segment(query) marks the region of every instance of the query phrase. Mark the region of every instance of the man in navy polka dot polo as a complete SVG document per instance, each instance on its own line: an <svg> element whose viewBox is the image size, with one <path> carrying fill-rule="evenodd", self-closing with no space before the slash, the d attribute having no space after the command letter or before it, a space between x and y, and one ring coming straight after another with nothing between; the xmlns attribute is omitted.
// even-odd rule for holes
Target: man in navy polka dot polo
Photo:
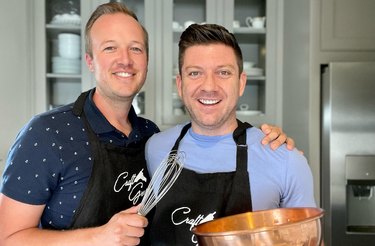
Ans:
<svg viewBox="0 0 375 246"><path fill-rule="evenodd" d="M0 245L139 245L149 245L147 233L148 218L137 214L139 204L150 179L146 166L144 155L144 144L150 136L159 131L158 127L151 121L137 116L131 102L145 82L148 63L148 34L132 11L117 2L100 5L93 13L86 26L86 53L85 57L88 68L95 76L97 87L81 94L75 103L60 107L33 117L19 133L9 153L3 176L0 198ZM274 144L278 145L288 139L293 149L295 143L276 127L264 126L268 137L263 141L268 142L280 135Z"/></svg>

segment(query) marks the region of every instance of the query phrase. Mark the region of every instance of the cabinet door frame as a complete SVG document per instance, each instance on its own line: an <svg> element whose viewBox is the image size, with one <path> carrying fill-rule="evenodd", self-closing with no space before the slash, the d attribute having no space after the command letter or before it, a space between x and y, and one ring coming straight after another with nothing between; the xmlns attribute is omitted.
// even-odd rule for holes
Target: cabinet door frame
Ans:
<svg viewBox="0 0 375 246"><path fill-rule="evenodd" d="M34 23L34 36L35 40L34 45L34 67L35 71L34 80L35 81L34 92L35 97L34 104L34 114L40 113L46 111L47 107L47 91L46 76L47 72L46 67L46 33L45 22L46 18L45 11L45 0L41 1L33 1Z"/></svg>
<svg viewBox="0 0 375 246"><path fill-rule="evenodd" d="M375 2L372 0L348 1L336 0L321 0L321 21L322 19L321 28L321 44L322 50L343 50L364 51L375 50L375 32L369 32L373 34L370 36L365 34L362 36L350 36L350 32L345 33L345 30L358 30L355 32L361 32L366 29L366 25L373 25L374 22L369 21L371 24L364 23L356 22L357 21L363 20L363 18L355 18L355 16L362 15L367 12L368 16L372 15L366 11L374 10ZM343 17L346 12L352 12L346 14L347 18ZM371 19L375 21L375 17ZM370 28L374 30L375 28Z"/></svg>

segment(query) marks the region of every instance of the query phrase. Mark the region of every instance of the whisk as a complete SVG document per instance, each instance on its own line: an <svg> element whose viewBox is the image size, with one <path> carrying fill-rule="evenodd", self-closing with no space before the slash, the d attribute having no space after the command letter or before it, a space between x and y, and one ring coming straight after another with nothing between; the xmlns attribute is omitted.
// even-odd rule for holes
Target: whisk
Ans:
<svg viewBox="0 0 375 246"><path fill-rule="evenodd" d="M162 198L168 191L177 179L180 174L182 170L183 166L182 160L184 156L184 152L171 151L167 157L163 159L163 160L155 172L146 190L139 209L138 214L146 216L149 212Z"/></svg>

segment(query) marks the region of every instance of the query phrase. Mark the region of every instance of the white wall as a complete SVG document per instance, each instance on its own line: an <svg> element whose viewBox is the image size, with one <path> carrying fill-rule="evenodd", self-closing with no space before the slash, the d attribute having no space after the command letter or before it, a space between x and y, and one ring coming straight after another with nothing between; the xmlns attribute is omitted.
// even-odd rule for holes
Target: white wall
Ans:
<svg viewBox="0 0 375 246"><path fill-rule="evenodd" d="M8 0L1 0L0 3L0 116L0 173L2 173L9 148L13 141L18 131L27 121L31 117L33 109L32 99L32 78L33 78L31 56L32 49L30 48L33 40L32 33L32 19L30 15L30 0L18 0L14 1Z"/></svg>

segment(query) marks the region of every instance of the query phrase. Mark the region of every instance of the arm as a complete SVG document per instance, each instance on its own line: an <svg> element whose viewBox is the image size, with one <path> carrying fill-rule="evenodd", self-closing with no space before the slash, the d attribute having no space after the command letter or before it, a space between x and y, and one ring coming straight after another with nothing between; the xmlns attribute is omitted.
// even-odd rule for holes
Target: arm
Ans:
<svg viewBox="0 0 375 246"><path fill-rule="evenodd" d="M265 135L266 135L262 141L262 144L265 145L270 144L271 149L275 150L276 149L283 144L286 143L287 147L289 150L293 150L295 148L295 144L294 140L286 135L282 130L282 129L276 126L265 124L261 124L261 129Z"/></svg>
<svg viewBox="0 0 375 246"><path fill-rule="evenodd" d="M305 157L299 153L295 150L293 151L287 151L285 175L284 179L285 183L283 186L285 187L280 202L280 207L316 207L316 204L314 196L314 187L313 176L309 165Z"/></svg>
<svg viewBox="0 0 375 246"><path fill-rule="evenodd" d="M44 209L45 205L32 205L19 202L8 197L0 193L0 245L6 246L9 245L13 246L24 245L67 245L71 246L78 245L82 246L87 245L135 245L139 244L139 239L144 233L144 228L148 223L146 218L137 214L138 207L133 207L118 213L113 216L108 223L102 226L92 228L60 231L42 229L38 228L39 221Z"/></svg>

